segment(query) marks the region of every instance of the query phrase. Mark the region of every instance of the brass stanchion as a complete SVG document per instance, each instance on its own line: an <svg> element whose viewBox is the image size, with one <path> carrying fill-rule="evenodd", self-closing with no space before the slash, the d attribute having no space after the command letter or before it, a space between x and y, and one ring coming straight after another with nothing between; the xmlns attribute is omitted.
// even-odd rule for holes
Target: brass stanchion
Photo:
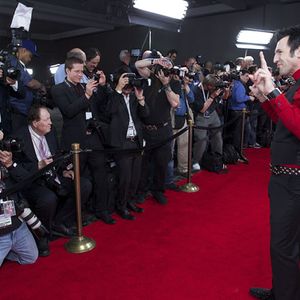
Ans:
<svg viewBox="0 0 300 300"><path fill-rule="evenodd" d="M246 115L247 111L246 108L243 108L242 113L242 118L241 135L240 151L240 155L242 159L242 161L243 159L245 163L248 163L248 159L244 156L243 151L244 139L245 123L246 119Z"/></svg>
<svg viewBox="0 0 300 300"><path fill-rule="evenodd" d="M199 191L199 187L193 183L191 182L192 168L192 138L193 122L190 118L188 121L188 166L187 183L181 186L180 189L185 192L190 193L196 192Z"/></svg>
<svg viewBox="0 0 300 300"><path fill-rule="evenodd" d="M82 235L82 223L81 206L81 202L80 179L80 159L79 161L80 145L78 144L72 144L73 160L75 176L74 180L75 184L76 204L77 226L77 236L72 238L65 244L65 248L72 253L82 253L90 251L96 246L96 242L89 238Z"/></svg>

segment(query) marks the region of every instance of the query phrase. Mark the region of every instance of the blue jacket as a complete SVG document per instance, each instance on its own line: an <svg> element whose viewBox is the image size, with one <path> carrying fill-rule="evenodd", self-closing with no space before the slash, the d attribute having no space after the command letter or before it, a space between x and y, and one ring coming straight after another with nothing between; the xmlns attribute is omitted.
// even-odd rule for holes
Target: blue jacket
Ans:
<svg viewBox="0 0 300 300"><path fill-rule="evenodd" d="M231 97L229 99L229 109L234 110L241 110L245 108L246 108L246 102L250 100L250 96L246 94L246 89L242 82L239 80L235 80L233 85Z"/></svg>

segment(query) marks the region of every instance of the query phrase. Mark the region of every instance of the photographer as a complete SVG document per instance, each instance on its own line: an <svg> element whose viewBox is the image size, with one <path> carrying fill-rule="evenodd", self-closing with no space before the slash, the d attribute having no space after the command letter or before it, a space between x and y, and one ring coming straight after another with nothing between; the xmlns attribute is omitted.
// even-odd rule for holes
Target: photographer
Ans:
<svg viewBox="0 0 300 300"><path fill-rule="evenodd" d="M149 110L143 95L143 89L135 87L128 76L132 73L127 73L127 67L122 67L117 71L116 82L116 87L108 103L107 112L110 123L109 130L109 144L113 147L122 150L130 150L134 151L143 148L143 131L141 118L146 118L149 114ZM134 200L141 173L141 169L142 157L141 152L136 151L132 153L128 152L122 153L116 153L114 157L116 161L118 169L119 179L117 201L116 206L118 214L123 218L129 220L134 220L135 218L127 209L137 212L143 212L143 209L137 206Z"/></svg>
<svg viewBox="0 0 300 300"><path fill-rule="evenodd" d="M191 87L193 80L189 75L187 68L184 67L177 70L183 74L178 74L178 72L172 75L173 79L180 82L181 86L181 92L179 100L180 102L177 108L171 111L171 115L173 119L173 135L187 126L187 120L194 117L189 105L194 102L194 94ZM185 177L187 173L188 169L188 131L186 131L176 138L177 148L177 173ZM168 174L166 184L166 188L175 190L179 190L178 189L174 182L174 159L168 164ZM172 153L174 152L175 140L172 144Z"/></svg>
<svg viewBox="0 0 300 300"><path fill-rule="evenodd" d="M34 239L25 222L22 218L19 218L20 213L20 209L18 209L18 204L21 199L19 194L13 194L8 197L8 199L0 200L0 267L5 259L16 261L21 264L30 264L35 262L38 256L38 250ZM1 187L1 192L6 188L11 187L14 183L9 175L9 170L12 164L12 153L7 151L0 151L1 175L0 183ZM7 174L4 178L4 166L6 169Z"/></svg>
<svg viewBox="0 0 300 300"><path fill-rule="evenodd" d="M249 79L249 71L243 68L239 73L239 80L234 80L233 85L232 92L230 98L228 99L229 103L228 107L229 111L229 122L231 121L232 123L228 129L229 132L231 132L232 143L238 153L240 157L239 160L244 163L248 163L247 158L243 156L241 146L242 148L241 141L241 131L245 129L242 126L243 109L246 109L246 103L249 101L254 101L255 97L247 95L246 90L246 85Z"/></svg>
<svg viewBox="0 0 300 300"><path fill-rule="evenodd" d="M6 76L2 65L0 68L0 104L1 128L5 135L9 135L11 132L11 111L9 99L10 96L20 99L24 98L25 94L25 89L21 82L15 79L9 78L6 73ZM13 74L18 77L18 72Z"/></svg>
<svg viewBox="0 0 300 300"><path fill-rule="evenodd" d="M181 92L181 87L178 81L172 81L168 71L172 67L172 63L168 59L164 58L157 52L147 50L144 52L142 60L137 61L135 64L138 72L142 77L151 79L151 85L145 88L144 93L145 101L149 107L150 113L148 117L143 118L144 126L144 138L148 147L164 141L172 135L172 129L170 117L170 108L176 108L179 104L179 96ZM148 170L149 160L153 164L154 170L152 187L151 185L150 189L153 196L160 204L167 204L167 198L163 195L168 162L171 160L171 143L167 143L158 148L147 151L143 159L143 169ZM145 196L148 179L147 172L143 172L141 180L139 190L141 201L143 201Z"/></svg>
<svg viewBox="0 0 300 300"><path fill-rule="evenodd" d="M39 218L49 231L61 236L71 236L75 235L75 228L73 227L75 223L74 182L74 174L72 170L62 165L60 168L56 166L45 172L43 176L29 185L22 192L28 201L31 207ZM24 144L19 151L14 153L14 162L11 167L10 174L14 180L18 182L22 181L27 177L44 168L54 161L55 156L58 152L58 145L55 133L52 128L52 124L48 110L42 106L37 105L30 108L28 115L28 126L19 130L14 136L22 140ZM81 183L82 205L86 204L92 189L90 181L88 179L81 177Z"/></svg>
<svg viewBox="0 0 300 300"><path fill-rule="evenodd" d="M32 41L27 39L28 40L22 40L21 46L18 48L17 52L16 57L12 56L10 58L10 62L11 66L15 67L20 72L20 76L19 80L20 84L25 86L25 93L24 97L20 99L12 95L10 97L10 102L12 111L11 115L12 119L12 132L14 132L20 128L27 125L27 115L33 101L33 90L40 90L42 94L46 94L46 90L44 86L38 81L32 78L32 76L27 72L26 65L30 63L34 55L38 57L36 44Z"/></svg>
<svg viewBox="0 0 300 300"><path fill-rule="evenodd" d="M52 96L63 117L63 124L61 142L61 146L64 150L69 151L73 143L79 143L82 149L87 148L92 149L96 148L100 150L104 149L101 135L95 121L99 121L101 111L102 103L106 104L106 98L102 95L102 90L106 88L106 82L99 78L99 81L93 80L89 80L86 85L81 83L83 76L84 64L82 60L74 57L70 57L65 62L65 68L67 76L65 81L57 85L52 88ZM81 153L81 174L88 176L92 174L94 191L92 209L98 218L103 220L106 224L114 224L115 220L111 216L110 207L112 206L108 197L106 169L106 155L102 152L91 151L93 152Z"/></svg>
<svg viewBox="0 0 300 300"><path fill-rule="evenodd" d="M222 98L222 88L218 88L219 78L211 73L204 78L203 83L198 86L195 92L195 100L193 104L194 113L196 126L209 127L217 127L221 126L221 122L216 110L219 103ZM218 129L215 129L208 131L208 129L195 129L194 134L195 142L193 146L193 169L200 170L200 166L203 155L207 147L208 140L210 140L211 150L213 153L217 153L222 155L223 149L222 128Z"/></svg>

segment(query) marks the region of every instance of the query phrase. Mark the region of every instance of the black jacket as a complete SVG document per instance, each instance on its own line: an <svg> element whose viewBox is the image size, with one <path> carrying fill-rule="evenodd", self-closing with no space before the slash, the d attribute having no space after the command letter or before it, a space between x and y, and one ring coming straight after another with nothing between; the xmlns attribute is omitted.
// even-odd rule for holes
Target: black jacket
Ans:
<svg viewBox="0 0 300 300"><path fill-rule="evenodd" d="M118 93L114 91L112 94L107 106L106 112L109 122L108 144L113 147L123 148L123 144L126 139L127 132L129 121L129 116L126 104L124 100L123 95ZM141 148L143 145L143 131L141 118L146 118L149 114L149 109L146 102L144 106L140 105L137 100L135 95L131 93L129 100L130 109L132 118L136 129L139 145Z"/></svg>

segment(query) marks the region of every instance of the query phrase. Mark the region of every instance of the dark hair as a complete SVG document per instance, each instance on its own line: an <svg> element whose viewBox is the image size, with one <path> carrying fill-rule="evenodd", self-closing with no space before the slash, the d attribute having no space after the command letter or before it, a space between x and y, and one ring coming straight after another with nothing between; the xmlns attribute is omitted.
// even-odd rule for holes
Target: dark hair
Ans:
<svg viewBox="0 0 300 300"><path fill-rule="evenodd" d="M116 84L117 85L119 80L122 75L122 74L127 73L132 73L129 67L126 66L122 66L118 68L114 74L114 81L113 79L114 84Z"/></svg>
<svg viewBox="0 0 300 300"><path fill-rule="evenodd" d="M287 43L290 48L290 53L293 54L296 49L300 46L300 25L296 25L291 27L282 29L277 31L275 35L276 39L277 42L283 38L288 36L288 40Z"/></svg>
<svg viewBox="0 0 300 300"><path fill-rule="evenodd" d="M39 121L40 119L40 113L41 109L48 109L44 106L39 104L35 104L30 107L27 117L28 124L32 124L34 120L35 121Z"/></svg>
<svg viewBox="0 0 300 300"><path fill-rule="evenodd" d="M176 54L177 56L178 53L176 49L171 49L167 51L167 57L170 53L170 55Z"/></svg>
<svg viewBox="0 0 300 300"><path fill-rule="evenodd" d="M239 72L240 75L250 74L249 70L247 69L241 69Z"/></svg>
<svg viewBox="0 0 300 300"><path fill-rule="evenodd" d="M257 70L258 69L257 65L254 64L254 65L249 66L248 68L249 74L254 74Z"/></svg>
<svg viewBox="0 0 300 300"><path fill-rule="evenodd" d="M82 59L75 57L69 57L71 58L67 58L65 61L65 70L68 69L72 69L74 64L84 64L84 61L83 63Z"/></svg>
<svg viewBox="0 0 300 300"><path fill-rule="evenodd" d="M101 56L101 54L99 50L100 49L94 48L87 48L89 49L85 50L86 58L87 61L89 61L93 59L97 56Z"/></svg>

